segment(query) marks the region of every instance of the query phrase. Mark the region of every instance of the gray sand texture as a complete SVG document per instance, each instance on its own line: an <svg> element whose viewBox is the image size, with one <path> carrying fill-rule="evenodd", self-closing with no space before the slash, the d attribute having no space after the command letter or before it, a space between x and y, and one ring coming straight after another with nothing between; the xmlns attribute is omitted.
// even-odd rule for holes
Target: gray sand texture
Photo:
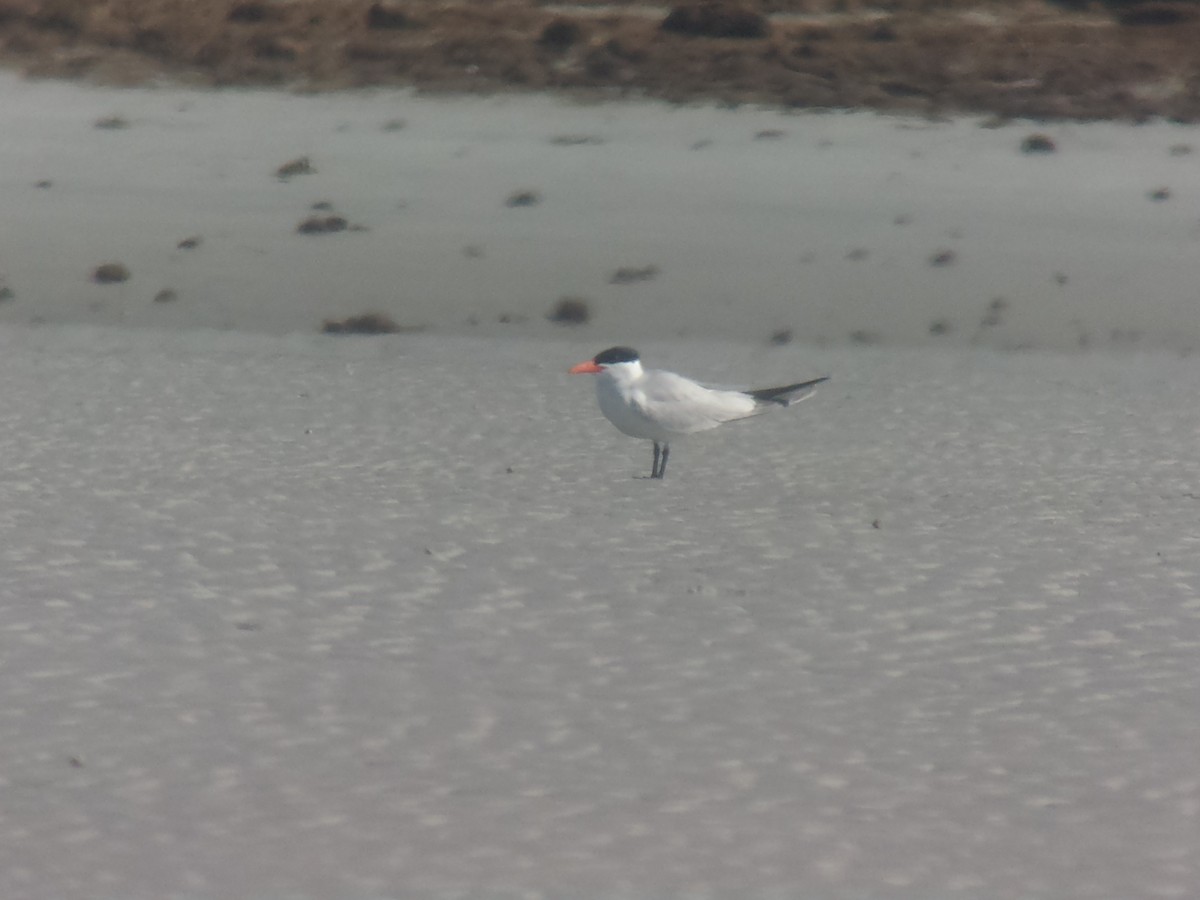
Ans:
<svg viewBox="0 0 1200 900"><path fill-rule="evenodd" d="M645 480L649 445L622 437L599 416L588 380L564 371L597 349L589 343L404 336L374 339L7 326L0 334L0 606L3 610L0 894L6 897L858 897L1115 898L1192 896L1200 879L1200 633L1196 366L1176 356L1062 356L945 349L755 347L720 342L652 342L641 348L648 361L732 384L831 373L834 380L800 407L680 443L665 482Z"/></svg>
<svg viewBox="0 0 1200 900"><path fill-rule="evenodd" d="M308 97L265 91L112 90L2 76L0 125L0 689L0 897L10 900L340 898L1188 898L1200 893L1200 410L1196 129L1165 124L1040 124L1059 152L1021 154L1030 125L617 103L568 103L546 97L430 98L389 91ZM566 369L614 343L635 344L647 362L715 383L761 386L832 376L804 405L675 444L667 479L649 481L650 446L624 438L599 415L589 380ZM425 332L367 339L316 335L320 320L374 310ZM295 230L319 202L361 229L311 237ZM593 318L569 329L544 317L562 296L583 297ZM90 273L107 261L128 266L128 281L98 285ZM316 171L281 179L275 169L303 155Z"/></svg>

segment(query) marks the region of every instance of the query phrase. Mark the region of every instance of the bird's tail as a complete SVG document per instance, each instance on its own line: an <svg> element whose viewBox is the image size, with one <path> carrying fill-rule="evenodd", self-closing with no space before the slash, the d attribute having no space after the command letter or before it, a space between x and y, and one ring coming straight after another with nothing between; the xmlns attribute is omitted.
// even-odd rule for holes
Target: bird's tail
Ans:
<svg viewBox="0 0 1200 900"><path fill-rule="evenodd" d="M829 375L808 381L777 387L750 390L745 392L750 396L761 406L779 405L785 407L805 399L813 394L817 385L829 380Z"/></svg>

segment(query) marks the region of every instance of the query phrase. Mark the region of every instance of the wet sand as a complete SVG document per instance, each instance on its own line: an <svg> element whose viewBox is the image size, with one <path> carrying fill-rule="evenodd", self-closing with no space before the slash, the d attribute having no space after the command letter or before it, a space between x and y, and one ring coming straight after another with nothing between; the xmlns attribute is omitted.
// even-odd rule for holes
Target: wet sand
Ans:
<svg viewBox="0 0 1200 900"><path fill-rule="evenodd" d="M308 97L263 91L115 90L5 77L7 141L0 147L0 178L10 202L0 212L6 243L0 321L201 327L282 333L316 331L324 321L380 311L404 328L494 336L572 336L602 344L660 337L714 337L758 342L951 344L1006 348L1191 350L1200 345L1194 283L1200 233L1196 127L1102 123L982 127L980 118L939 121L861 113L827 115L669 106L652 102L582 104L544 96L424 99L402 91L347 92ZM575 328L548 319L566 298L588 317ZM113 262L128 270L127 281L97 283L95 269ZM333 233L299 233L313 219L338 223ZM1054 152L1023 152L1031 136L1049 141ZM308 172L278 176L289 162Z"/></svg>

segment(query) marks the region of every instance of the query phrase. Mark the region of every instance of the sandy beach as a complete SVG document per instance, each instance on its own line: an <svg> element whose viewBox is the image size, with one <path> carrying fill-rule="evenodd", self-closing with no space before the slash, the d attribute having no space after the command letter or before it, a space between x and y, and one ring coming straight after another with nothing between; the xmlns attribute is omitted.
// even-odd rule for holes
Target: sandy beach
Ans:
<svg viewBox="0 0 1200 900"><path fill-rule="evenodd" d="M834 381L799 409L678 445L665 482L644 480L649 450L612 430L593 406L589 381L562 373L591 343L411 336L370 339L6 325L2 333L4 500L0 520L5 642L0 681L6 748L0 828L0 892L9 897L355 897L754 896L1188 897L1199 877L1196 660L1199 638L1195 365L1175 357L995 353L985 349L754 347L742 343L650 342L647 359L735 382L832 372Z"/></svg>
<svg viewBox="0 0 1200 900"><path fill-rule="evenodd" d="M428 96L392 87L318 94L160 84L123 89L0 75L0 384L0 896L19 900L453 897L1190 898L1200 880L1200 568L1196 279L1200 185L1196 126L820 112L524 94ZM649 447L621 436L597 411L590 382L566 369L613 343L634 343L647 362L720 384L765 385L832 376L804 405L674 446L667 480L648 480ZM371 312L388 316L401 332L360 338L320 333L324 323Z"/></svg>

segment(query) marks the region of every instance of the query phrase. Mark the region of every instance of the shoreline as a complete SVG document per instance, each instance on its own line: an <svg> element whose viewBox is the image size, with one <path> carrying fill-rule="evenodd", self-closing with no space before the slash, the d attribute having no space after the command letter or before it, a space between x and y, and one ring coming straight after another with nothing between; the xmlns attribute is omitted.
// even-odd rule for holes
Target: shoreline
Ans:
<svg viewBox="0 0 1200 900"><path fill-rule="evenodd" d="M1190 262L1200 245L1200 220L1191 212L1200 196L1200 128L1166 123L984 126L979 118L944 121L870 113L788 113L754 108L673 107L657 101L578 103L547 96L427 98L388 88L308 96L253 89L104 88L3 76L0 83L8 99L0 184L14 200L0 214L9 243L0 271L8 297L0 303L0 322L57 322L227 328L278 333L317 330L323 321L378 311L402 327L452 333L584 338L600 344L664 337L725 337L752 342L947 344L1049 349L1164 349L1185 354L1200 346ZM568 326L546 319L564 300L579 305L588 321ZM129 280L98 285L92 273L106 262L127 267ZM337 233L298 234L301 222L340 219ZM1053 142L1052 153L1022 153L1022 143L1035 133ZM306 157L311 172L280 178L279 167Z"/></svg>

